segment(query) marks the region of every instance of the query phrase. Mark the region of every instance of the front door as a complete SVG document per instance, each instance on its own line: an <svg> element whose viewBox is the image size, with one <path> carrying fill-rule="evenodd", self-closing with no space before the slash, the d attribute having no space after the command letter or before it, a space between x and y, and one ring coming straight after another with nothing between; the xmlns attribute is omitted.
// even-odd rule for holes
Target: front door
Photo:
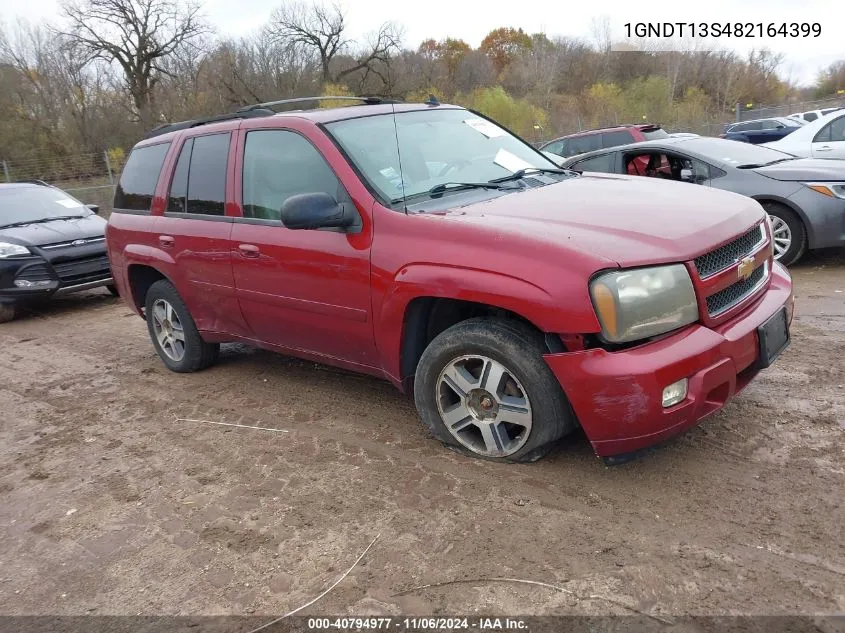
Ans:
<svg viewBox="0 0 845 633"><path fill-rule="evenodd" d="M368 366L378 365L371 314L370 289L370 249L372 225L362 217L362 225L353 230L293 230L282 226L280 211L285 201L293 195L318 192L328 193L341 203L353 205L349 195L320 152L300 133L288 130L274 129L245 131L242 172L242 200L243 218L234 222L231 238L232 258L236 291L243 314L255 338L264 342Z"/></svg>

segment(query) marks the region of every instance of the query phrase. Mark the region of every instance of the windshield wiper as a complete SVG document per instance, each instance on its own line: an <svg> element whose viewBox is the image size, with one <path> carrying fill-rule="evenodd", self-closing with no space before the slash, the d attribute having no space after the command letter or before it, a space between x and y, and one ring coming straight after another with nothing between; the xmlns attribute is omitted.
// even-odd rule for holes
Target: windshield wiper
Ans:
<svg viewBox="0 0 845 633"><path fill-rule="evenodd" d="M57 220L80 219L87 217L88 216L58 216L56 217L51 217L17 222L0 226L0 228L8 228L24 226L41 223L45 223Z"/></svg>
<svg viewBox="0 0 845 633"><path fill-rule="evenodd" d="M492 181L488 182L449 182L438 184L428 190L428 194L433 195L445 192L447 189L458 188L465 189L478 188L500 190L519 190L521 187L503 186L495 182Z"/></svg>
<svg viewBox="0 0 845 633"><path fill-rule="evenodd" d="M509 181L519 180L534 172L573 175L577 175L577 172L568 169L550 168L531 167L521 169L508 176L489 181L492 183L508 182Z"/></svg>

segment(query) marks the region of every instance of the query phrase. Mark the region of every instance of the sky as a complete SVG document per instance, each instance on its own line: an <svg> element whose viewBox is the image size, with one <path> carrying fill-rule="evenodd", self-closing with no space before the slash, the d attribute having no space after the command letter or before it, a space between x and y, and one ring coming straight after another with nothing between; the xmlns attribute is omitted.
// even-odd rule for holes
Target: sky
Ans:
<svg viewBox="0 0 845 633"><path fill-rule="evenodd" d="M837 32L837 23L841 24L839 0L745 0L741 4L735 0L652 0L645 2L626 0L603 0L599 3L556 0L536 0L522 3L509 0L343 0L351 37L360 39L386 21L393 21L403 25L406 45L414 48L424 39L461 38L476 47L490 30L501 26L520 27L529 33L542 32L549 36L564 36L592 39L594 21L608 19L614 41L625 40L625 23L652 22L719 22L747 22L779 25L785 22L819 23L822 35L812 38L708 38L699 42L698 46L726 48L745 54L753 48L765 47L784 54L786 61L780 71L781 77L805 85L815 82L818 71L838 59L845 58L845 42ZM245 35L262 26L278 4L279 0L204 0L204 12L219 34L229 36ZM58 0L2 0L4 7L0 17L10 21L20 17L31 22L56 19Z"/></svg>

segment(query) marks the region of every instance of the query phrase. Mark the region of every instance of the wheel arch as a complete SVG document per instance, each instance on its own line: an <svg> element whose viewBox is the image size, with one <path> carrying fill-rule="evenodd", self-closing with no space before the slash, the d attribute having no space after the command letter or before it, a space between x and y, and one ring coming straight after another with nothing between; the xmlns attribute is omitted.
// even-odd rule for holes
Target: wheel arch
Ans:
<svg viewBox="0 0 845 633"><path fill-rule="evenodd" d="M127 267L127 280L129 285L132 301L137 311L144 317L144 307L147 293L150 287L158 281L162 280L171 281L169 277L158 268L149 264L132 263Z"/></svg>
<svg viewBox="0 0 845 633"><path fill-rule="evenodd" d="M799 206L789 199L779 196L770 194L752 195L751 197L760 203L770 202L782 205L795 214L802 223L809 248L813 248L816 240L812 225L804 211Z"/></svg>

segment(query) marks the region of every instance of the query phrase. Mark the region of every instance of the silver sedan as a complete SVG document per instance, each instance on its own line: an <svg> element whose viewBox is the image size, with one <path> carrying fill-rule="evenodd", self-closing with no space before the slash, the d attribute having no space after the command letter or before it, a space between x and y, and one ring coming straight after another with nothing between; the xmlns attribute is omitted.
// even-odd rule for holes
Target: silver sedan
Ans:
<svg viewBox="0 0 845 633"><path fill-rule="evenodd" d="M809 249L845 245L845 160L801 158L769 148L724 139L701 137L697 138L666 138L600 150L568 158L560 163L562 167L583 171L654 177L723 189L751 197L759 201L771 218L774 236L775 257L786 265L794 263Z"/></svg>

